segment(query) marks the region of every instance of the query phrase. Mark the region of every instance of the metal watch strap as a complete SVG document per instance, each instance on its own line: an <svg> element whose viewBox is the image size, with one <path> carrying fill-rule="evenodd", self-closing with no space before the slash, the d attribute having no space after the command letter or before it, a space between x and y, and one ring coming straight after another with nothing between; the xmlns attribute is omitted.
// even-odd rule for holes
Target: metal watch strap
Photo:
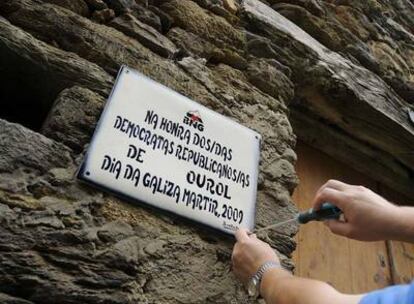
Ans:
<svg viewBox="0 0 414 304"><path fill-rule="evenodd" d="M282 268L281 267L280 263L273 261L267 261L260 266L258 270L254 276L260 281L263 275L268 269L277 267L280 268Z"/></svg>
<svg viewBox="0 0 414 304"><path fill-rule="evenodd" d="M281 264L277 262L273 261L267 261L260 266L256 273L252 278L254 278L256 279L258 283L257 288L259 292L260 290L260 286L262 278L265 272L270 269L275 268L282 268Z"/></svg>

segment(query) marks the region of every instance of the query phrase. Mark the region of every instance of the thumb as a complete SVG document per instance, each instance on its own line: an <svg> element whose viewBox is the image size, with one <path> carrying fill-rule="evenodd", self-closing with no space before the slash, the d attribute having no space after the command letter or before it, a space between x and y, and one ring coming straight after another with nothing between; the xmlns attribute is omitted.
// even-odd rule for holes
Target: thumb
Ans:
<svg viewBox="0 0 414 304"><path fill-rule="evenodd" d="M326 220L325 223L333 233L339 235L348 237L350 233L351 227L351 226L349 223L341 221L335 220Z"/></svg>
<svg viewBox="0 0 414 304"><path fill-rule="evenodd" d="M236 239L238 242L242 242L250 240L249 239L249 237L247 233L247 230L243 228L241 228L237 230L235 234Z"/></svg>

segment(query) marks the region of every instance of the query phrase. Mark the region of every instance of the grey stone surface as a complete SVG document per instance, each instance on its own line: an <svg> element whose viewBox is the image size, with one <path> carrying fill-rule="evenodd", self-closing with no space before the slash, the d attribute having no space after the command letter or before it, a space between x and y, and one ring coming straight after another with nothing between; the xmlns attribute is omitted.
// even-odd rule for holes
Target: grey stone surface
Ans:
<svg viewBox="0 0 414 304"><path fill-rule="evenodd" d="M107 4L102 0L85 0L85 1L89 7L95 10L102 10L108 8Z"/></svg>
<svg viewBox="0 0 414 304"><path fill-rule="evenodd" d="M27 165L12 168L0 177L0 204L8 215L1 225L7 248L0 253L10 266L5 271L7 275L0 290L10 296L33 302L62 303L227 303L247 300L247 295L230 272L230 259L233 240L181 222L180 218L170 217L128 204L77 183L74 176L85 146L88 142L108 92L99 88L99 78L87 70L78 72L73 82L65 82L55 94L55 101L40 131L57 146L56 152L68 151L69 162L58 161L38 172ZM150 77L207 106L261 132L263 136L262 168L268 167L293 148L295 139L286 115L293 88L286 76L268 86L262 84L256 87L259 72L250 68L247 74L222 62L230 63L238 68L247 67L247 61L231 42L211 67L204 59L176 58L177 62L167 59L178 51L170 39L138 20L141 29L151 34L149 42L123 29L130 37L113 28L93 22L58 6L27 0L13 0L10 4L0 4L0 12L16 25L32 34L24 34L38 44L53 43L57 48L44 44L46 57L55 51L78 56L89 64L98 66L113 75L122 64L127 64ZM259 208L269 208L273 211L258 216L258 225L267 225L280 216L293 215L296 211L289 198L297 181L292 165L283 168L283 185L266 173L261 175L261 187L271 183L281 195L272 197L269 189L260 189L258 199ZM293 225L272 242L272 246L279 250L285 264L292 267L288 258L295 245L291 237L297 230ZM220 26L228 22L221 17L210 14L195 4L191 4L198 16L206 19L205 23L212 22L217 35L221 35ZM269 61L271 68L266 77L278 74L283 65ZM243 40L246 33L229 25L224 30L232 29L234 37ZM163 18L173 18L165 7L152 10L163 14ZM97 78L93 85L79 81L89 75ZM218 39L207 38L217 51L222 49ZM33 267L14 270L24 259ZM22 254L10 256L7 252L16 247ZM283 93L275 93L276 87L284 85ZM37 134L22 127L24 134ZM186 37L178 32L177 42ZM183 292L181 286L192 286ZM30 144L36 150L36 140ZM293 164L295 157L287 157ZM46 291L50 297L44 298Z"/></svg>
<svg viewBox="0 0 414 304"><path fill-rule="evenodd" d="M70 10L82 16L87 17L89 16L89 10L87 5L85 1L83 0L41 0L44 2L51 3L62 7Z"/></svg>
<svg viewBox="0 0 414 304"><path fill-rule="evenodd" d="M41 89L49 94L56 94L68 86L73 85L83 85L103 95L107 95L109 93L113 80L103 69L73 53L66 52L36 39L31 35L19 28L3 20L0 20L0 62L2 67L13 67L13 71L22 75L28 74L26 78L34 82L38 79L45 79L44 83L39 84L46 86ZM5 4L1 2L0 7L6 10Z"/></svg>
<svg viewBox="0 0 414 304"><path fill-rule="evenodd" d="M172 58L178 53L178 49L171 41L156 30L152 27L140 21L131 14L127 13L115 18L110 25L127 35L137 40L144 46L148 48L154 52L164 57L168 58Z"/></svg>
<svg viewBox="0 0 414 304"><path fill-rule="evenodd" d="M66 167L71 163L70 150L63 145L59 144L48 138L25 128L20 125L0 120L0 172L10 173L22 167L32 168L38 170L43 173L54 167Z"/></svg>
<svg viewBox="0 0 414 304"><path fill-rule="evenodd" d="M45 135L56 140L63 143L77 152L81 152L85 144L89 143L91 137L100 114L104 106L105 102L104 98L100 95L93 92L85 88L75 86L64 90L59 94L48 116L44 122L41 132Z"/></svg>
<svg viewBox="0 0 414 304"><path fill-rule="evenodd" d="M410 125L403 110L409 103L396 93L383 79L372 71L332 50L341 46L328 48L320 42L327 43L318 36L312 36L284 16L258 0L245 0L243 6L244 17L252 24L251 30L255 32L266 31L265 37L271 40L273 49L277 50L285 43L292 41L288 56L281 56L280 61L292 70L292 77L297 87L294 106L296 110L313 115L336 127L360 141L362 146L367 143L394 157L404 164L406 172L412 172L414 167L414 155L408 152L414 144L414 128ZM411 197L414 188L408 186L414 180L405 174L386 173L380 174L372 173L373 178L378 179L388 184L390 182L380 176L386 174L395 174L396 181L391 186ZM362 171L369 172L369 163L355 163L350 153L349 159L340 158L355 165L357 169L366 166ZM324 147L333 143L327 141L324 145L319 144L319 149L332 150ZM325 29L330 34L340 35L335 27L331 30ZM357 43L345 35L341 38L351 43ZM307 16L315 22L316 17L312 16L305 10ZM398 172L400 164L396 163L394 172ZM312 132L312 129L300 128L301 131ZM311 138L305 133L301 133L302 138ZM300 22L289 15L290 19ZM299 6L297 10L304 11ZM332 39L331 43L338 42Z"/></svg>

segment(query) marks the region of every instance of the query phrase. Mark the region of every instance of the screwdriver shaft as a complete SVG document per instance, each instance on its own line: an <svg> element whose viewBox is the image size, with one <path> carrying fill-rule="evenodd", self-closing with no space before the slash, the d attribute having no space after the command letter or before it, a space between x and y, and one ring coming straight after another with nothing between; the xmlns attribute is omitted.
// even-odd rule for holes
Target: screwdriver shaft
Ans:
<svg viewBox="0 0 414 304"><path fill-rule="evenodd" d="M271 229L277 228L284 225L291 223L296 222L298 218L296 217L292 219L291 219L278 223L274 224L261 228L253 230L253 233L255 233Z"/></svg>

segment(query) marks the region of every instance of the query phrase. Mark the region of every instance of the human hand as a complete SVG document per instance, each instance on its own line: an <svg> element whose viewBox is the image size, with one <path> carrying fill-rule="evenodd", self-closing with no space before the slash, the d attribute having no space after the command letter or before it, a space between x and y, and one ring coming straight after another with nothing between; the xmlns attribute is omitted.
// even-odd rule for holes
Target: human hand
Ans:
<svg viewBox="0 0 414 304"><path fill-rule="evenodd" d="M333 233L362 241L374 241L390 239L398 232L399 212L399 208L372 191L364 187L351 185L335 180L330 180L319 189L314 199L313 203L314 209L319 209L324 202L330 202L342 210L344 215L344 221L336 220L329 220L325 222Z"/></svg>
<svg viewBox="0 0 414 304"><path fill-rule="evenodd" d="M246 284L251 277L255 274L261 265L268 261L274 261L280 264L280 262L274 250L266 243L258 239L255 234L249 236L246 229L241 228L236 233L236 237L237 241L233 249L232 260L233 271L238 279L243 283Z"/></svg>

